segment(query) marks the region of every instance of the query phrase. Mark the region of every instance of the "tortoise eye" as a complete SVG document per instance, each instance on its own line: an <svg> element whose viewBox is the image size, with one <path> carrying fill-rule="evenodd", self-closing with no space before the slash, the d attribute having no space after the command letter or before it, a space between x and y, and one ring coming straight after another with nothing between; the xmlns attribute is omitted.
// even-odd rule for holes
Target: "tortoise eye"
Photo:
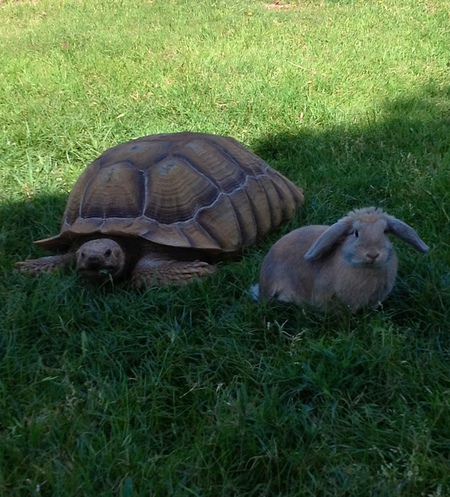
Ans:
<svg viewBox="0 0 450 497"><path fill-rule="evenodd" d="M106 258L107 257L110 257L112 253L111 249L107 249L104 254Z"/></svg>
<svg viewBox="0 0 450 497"><path fill-rule="evenodd" d="M357 237L359 237L359 233L358 230L355 230L354 232L354 236Z"/></svg>

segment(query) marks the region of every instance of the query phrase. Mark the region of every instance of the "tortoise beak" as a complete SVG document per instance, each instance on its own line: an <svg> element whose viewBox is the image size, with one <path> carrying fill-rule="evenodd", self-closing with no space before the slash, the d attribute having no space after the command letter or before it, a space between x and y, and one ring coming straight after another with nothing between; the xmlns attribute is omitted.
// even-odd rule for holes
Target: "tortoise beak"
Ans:
<svg viewBox="0 0 450 497"><path fill-rule="evenodd" d="M116 267L109 267L104 265L99 262L92 262L94 263L87 264L83 267L78 269L79 274L84 278L90 281L98 283L99 282L103 282L115 277L118 272Z"/></svg>

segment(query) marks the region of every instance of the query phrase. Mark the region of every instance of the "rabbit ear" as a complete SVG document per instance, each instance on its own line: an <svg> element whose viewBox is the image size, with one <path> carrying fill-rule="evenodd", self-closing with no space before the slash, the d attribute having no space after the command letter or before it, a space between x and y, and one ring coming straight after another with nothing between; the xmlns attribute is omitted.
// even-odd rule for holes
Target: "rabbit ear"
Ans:
<svg viewBox="0 0 450 497"><path fill-rule="evenodd" d="M347 233L349 228L349 224L343 220L341 220L331 226L323 232L320 236L312 245L303 257L309 261L314 261L319 259L326 253L330 251L334 245L338 242L341 237Z"/></svg>
<svg viewBox="0 0 450 497"><path fill-rule="evenodd" d="M392 216L385 216L387 223L387 232L393 234L399 238L406 243L407 243L414 247L418 251L422 253L426 253L429 251L429 247L423 242L415 231L410 226L403 222Z"/></svg>

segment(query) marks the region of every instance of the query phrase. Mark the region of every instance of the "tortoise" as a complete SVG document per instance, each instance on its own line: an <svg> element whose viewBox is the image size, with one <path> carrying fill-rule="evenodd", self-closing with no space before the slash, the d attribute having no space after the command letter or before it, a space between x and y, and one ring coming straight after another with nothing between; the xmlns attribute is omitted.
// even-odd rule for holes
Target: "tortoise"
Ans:
<svg viewBox="0 0 450 497"><path fill-rule="evenodd" d="M93 282L130 280L135 287L189 282L196 278L214 273L220 256L238 253L293 216L304 200L302 189L275 170L233 138L202 133L183 132L145 136L120 144L105 151L85 169L76 182L69 195L59 234L33 243L57 254L16 263L18 271L35 274L75 265L78 273Z"/></svg>

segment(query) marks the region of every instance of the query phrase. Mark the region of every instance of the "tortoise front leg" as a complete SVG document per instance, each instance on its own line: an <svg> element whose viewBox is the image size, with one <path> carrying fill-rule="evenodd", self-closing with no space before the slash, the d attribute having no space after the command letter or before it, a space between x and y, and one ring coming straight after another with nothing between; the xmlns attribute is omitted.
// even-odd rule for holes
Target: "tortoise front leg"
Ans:
<svg viewBox="0 0 450 497"><path fill-rule="evenodd" d="M138 261L132 273L131 280L132 285L138 288L141 287L162 286L172 284L186 284L191 282L197 277L202 277L213 274L217 271L217 267L201 260L189 261L180 261L172 259L156 253L151 253L144 256Z"/></svg>
<svg viewBox="0 0 450 497"><path fill-rule="evenodd" d="M66 267L70 265L74 262L74 257L73 253L66 253L68 254L57 255L44 257L36 259L31 259L16 263L15 267L19 272L24 273L35 275L44 272L51 272L56 270L61 267Z"/></svg>

